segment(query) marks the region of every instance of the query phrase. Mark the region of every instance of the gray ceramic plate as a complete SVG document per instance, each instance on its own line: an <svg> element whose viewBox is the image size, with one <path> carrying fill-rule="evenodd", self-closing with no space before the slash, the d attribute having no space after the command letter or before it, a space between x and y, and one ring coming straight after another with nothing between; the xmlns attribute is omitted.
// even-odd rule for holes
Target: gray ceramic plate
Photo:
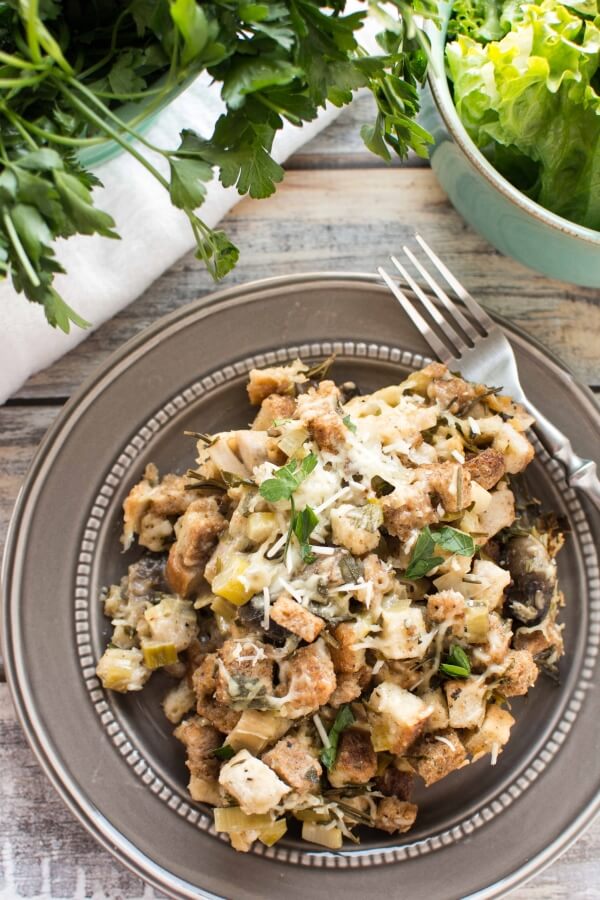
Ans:
<svg viewBox="0 0 600 900"><path fill-rule="evenodd" d="M600 639L600 599L595 545L600 523L565 485L559 465L541 455L532 469L532 488L548 505L568 516L573 532L560 558L560 575L569 603L564 615L567 650L560 687L544 681L526 701L514 704L518 720L511 742L495 767L483 760L421 793L417 829L405 836L365 835L362 845L332 854L291 839L241 857L210 831L210 816L186 797L183 751L171 736L158 704L166 683L155 677L149 690L121 698L103 693L93 671L108 631L97 597L101 586L118 578L131 558L119 553L120 504L150 459L166 470L186 468L194 447L182 435L184 429L211 431L246 423L250 417L244 389L247 368L301 355L314 358L338 350L337 375L355 379L365 390L398 381L409 368L421 365L427 348L386 291L367 276L317 275L267 281L215 295L161 320L114 355L66 407L40 448L21 494L11 526L4 572L4 628L7 671L18 712L38 759L66 802L93 835L136 873L174 897L218 896L244 900L283 897L289 900L318 896L373 897L451 898L500 895L550 862L587 824L597 808L600 783L597 749L600 694L591 690ZM506 326L518 357L523 383L532 400L572 437L579 453L594 457L600 432L600 418L592 398L543 350Z"/></svg>

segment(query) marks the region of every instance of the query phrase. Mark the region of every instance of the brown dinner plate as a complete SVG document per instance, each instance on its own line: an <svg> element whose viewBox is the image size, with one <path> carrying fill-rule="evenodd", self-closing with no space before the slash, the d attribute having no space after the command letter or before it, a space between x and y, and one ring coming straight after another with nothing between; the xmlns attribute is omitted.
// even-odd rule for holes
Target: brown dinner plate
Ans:
<svg viewBox="0 0 600 900"><path fill-rule="evenodd" d="M600 640L600 587L596 549L600 517L566 486L561 466L541 449L527 473L532 493L569 520L570 534L559 559L559 577L568 602L563 613L566 649L558 685L543 677L530 695L511 704L517 720L508 746L494 767L487 757L418 793L419 815L414 831L396 837L372 831L335 853L301 842L294 831L273 847L238 855L213 831L210 810L188 798L184 754L159 706L169 680L157 674L143 692L120 696L103 691L94 671L110 630L99 599L102 586L118 580L136 554L120 552L121 503L150 460L163 471L184 471L194 458L194 446L183 430L214 431L245 426L252 416L244 390L248 369L300 357L315 360L336 351L335 380L354 379L365 392L397 381L426 361L427 346L386 290L370 275L317 274L268 280L212 295L161 320L113 354L67 405L39 447L14 512L4 562L3 605L6 670L18 713L38 760L71 809L94 836L134 872L173 897L277 898L410 896L414 900L500 896L553 861L587 825L600 805L600 698L597 663ZM525 393L570 437L581 456L596 457L600 432L600 416L593 399L547 351L507 323L499 320L515 349Z"/></svg>

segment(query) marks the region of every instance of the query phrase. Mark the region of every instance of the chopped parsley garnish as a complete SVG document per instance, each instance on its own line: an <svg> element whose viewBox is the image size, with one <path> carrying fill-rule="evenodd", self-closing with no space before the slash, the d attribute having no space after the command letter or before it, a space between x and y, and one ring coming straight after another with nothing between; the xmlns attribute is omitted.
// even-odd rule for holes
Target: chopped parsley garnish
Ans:
<svg viewBox="0 0 600 900"><path fill-rule="evenodd" d="M416 579L423 577L434 568L444 562L444 557L434 555L437 547L459 556L470 556L474 555L476 547L474 542L470 535L449 526L444 526L434 531L428 526L421 531L412 551L411 558L405 573L406 578Z"/></svg>
<svg viewBox="0 0 600 900"><path fill-rule="evenodd" d="M386 496L394 492L395 486L378 475L374 475L371 480L371 487L377 497L381 497Z"/></svg>
<svg viewBox="0 0 600 900"><path fill-rule="evenodd" d="M312 563L315 557L311 550L309 539L311 534L319 522L319 518L311 507L307 505L304 509L294 515L292 522L292 529L299 543L302 558L305 563Z"/></svg>
<svg viewBox="0 0 600 900"><path fill-rule="evenodd" d="M357 429L356 425L350 416L351 415L347 415L343 417L343 423L351 432L356 433Z"/></svg>
<svg viewBox="0 0 600 900"><path fill-rule="evenodd" d="M269 502L276 502L280 500L292 500L292 495L300 485L316 467L318 460L317 455L311 452L300 463L295 459L290 460L286 465L274 471L273 477L265 480L260 486L260 495Z"/></svg>
<svg viewBox="0 0 600 900"><path fill-rule="evenodd" d="M212 751L212 756L213 756L221 760L229 760L234 756L236 752L230 745L225 744L217 748Z"/></svg>
<svg viewBox="0 0 600 900"><path fill-rule="evenodd" d="M440 665L440 672L452 678L468 678L471 673L471 666L469 658L466 653L460 645L454 644L451 648L446 662Z"/></svg>
<svg viewBox="0 0 600 900"><path fill-rule="evenodd" d="M321 761L329 771L332 768L336 761L338 745L340 736L344 730L355 722L355 718L349 705L344 705L339 710L333 725L328 735L330 746L322 750L320 756Z"/></svg>

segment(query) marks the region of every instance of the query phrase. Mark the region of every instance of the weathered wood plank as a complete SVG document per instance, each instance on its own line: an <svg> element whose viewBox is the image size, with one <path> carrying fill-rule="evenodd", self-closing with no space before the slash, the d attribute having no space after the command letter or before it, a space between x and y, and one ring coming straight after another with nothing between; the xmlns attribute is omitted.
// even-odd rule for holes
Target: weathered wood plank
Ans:
<svg viewBox="0 0 600 900"><path fill-rule="evenodd" d="M600 368L597 349L589 335L600 333L600 306L596 291L551 281L500 255L490 245L469 229L447 201L430 169L401 169L292 171L274 197L266 201L243 200L223 222L234 241L242 248L241 262L225 283L231 285L266 276L313 270L372 271L417 230L423 233L475 296L510 318L545 343L573 369L577 377L593 385L600 385ZM200 262L189 253L152 285L141 297L90 336L84 343L48 369L29 380L16 398L68 397L83 379L118 346L163 314L215 288Z"/></svg>
<svg viewBox="0 0 600 900"><path fill-rule="evenodd" d="M64 805L37 765L17 723L6 685L0 685L0 765L3 775L0 784L0 900L82 900L87 897L129 900L152 900L159 895L131 874L95 843ZM600 896L600 819L567 853L548 870L512 895L517 900L598 900Z"/></svg>

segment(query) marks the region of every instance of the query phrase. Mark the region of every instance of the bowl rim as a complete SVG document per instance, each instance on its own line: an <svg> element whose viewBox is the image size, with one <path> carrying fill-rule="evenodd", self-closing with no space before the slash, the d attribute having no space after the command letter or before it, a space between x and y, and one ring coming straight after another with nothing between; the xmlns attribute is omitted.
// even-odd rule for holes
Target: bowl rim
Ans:
<svg viewBox="0 0 600 900"><path fill-rule="evenodd" d="M425 31L429 39L432 55L428 69L427 80L436 107L450 135L471 163L488 182L511 202L536 219L571 238L582 240L589 244L600 245L600 232L586 226L582 226L552 212L523 194L492 166L470 137L460 119L451 95L445 65L446 30L453 0L446 0L440 4L440 21L439 26L433 19L426 20Z"/></svg>

